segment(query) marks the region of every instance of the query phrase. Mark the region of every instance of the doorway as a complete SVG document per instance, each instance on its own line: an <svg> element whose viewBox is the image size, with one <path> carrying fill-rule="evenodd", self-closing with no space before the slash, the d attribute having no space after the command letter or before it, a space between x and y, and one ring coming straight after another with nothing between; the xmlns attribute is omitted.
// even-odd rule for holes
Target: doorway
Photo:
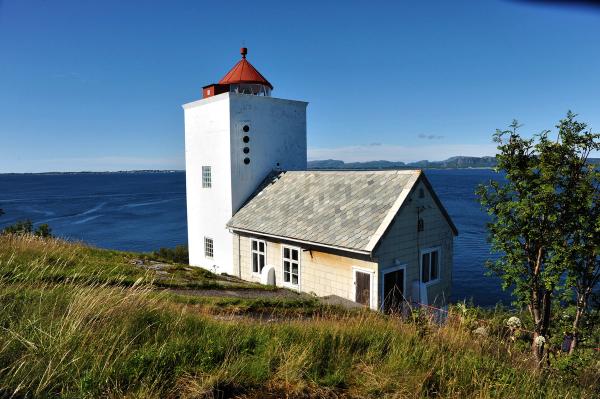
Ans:
<svg viewBox="0 0 600 399"><path fill-rule="evenodd" d="M404 301L404 287L405 279L404 268L399 268L383 273L383 308L385 313L401 313Z"/></svg>
<svg viewBox="0 0 600 399"><path fill-rule="evenodd" d="M371 273L363 272L355 270L355 302L365 305L370 307L371 303Z"/></svg>

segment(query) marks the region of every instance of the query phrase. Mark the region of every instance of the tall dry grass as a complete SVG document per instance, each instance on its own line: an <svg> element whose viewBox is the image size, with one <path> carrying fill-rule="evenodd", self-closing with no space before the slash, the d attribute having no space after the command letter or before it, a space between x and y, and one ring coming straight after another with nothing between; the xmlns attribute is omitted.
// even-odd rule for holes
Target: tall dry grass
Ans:
<svg viewBox="0 0 600 399"><path fill-rule="evenodd" d="M5 282L15 283L19 282L40 284L47 283L103 283L115 285L131 285L141 277L147 279L149 274L128 265L126 260L131 256L117 251L103 250L89 247L79 243L72 243L57 239L45 239L31 235L0 235L0 277Z"/></svg>
<svg viewBox="0 0 600 399"><path fill-rule="evenodd" d="M137 271L132 272L121 254L110 251L105 252L54 240L44 241L33 238L1 237L0 245L0 397L132 398L325 397L417 398L423 397L472 398L565 398L595 397L597 386L571 384L555 376L539 376L529 369L527 356L517 351L509 351L506 344L489 337L476 338L457 321L441 326L408 322L368 312L319 312L316 316L270 322L250 318L227 318L199 312L195 305L171 300L169 296L155 291ZM135 278L135 283L124 285L113 284L121 278ZM103 266L102 259L106 259L108 272L96 269Z"/></svg>

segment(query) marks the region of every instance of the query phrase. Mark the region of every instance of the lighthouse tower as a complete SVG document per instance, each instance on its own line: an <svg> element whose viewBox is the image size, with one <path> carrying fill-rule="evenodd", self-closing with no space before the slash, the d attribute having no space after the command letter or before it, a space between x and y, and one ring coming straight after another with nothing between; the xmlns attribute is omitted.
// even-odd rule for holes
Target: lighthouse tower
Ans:
<svg viewBox="0 0 600 399"><path fill-rule="evenodd" d="M244 203L272 170L305 170L307 165L306 102L270 97L274 86L246 60L247 48L241 48L242 59L217 83L203 87L203 99L184 105L187 209L189 259L191 265L203 267L218 273L238 274L233 268L233 236L225 227L227 222Z"/></svg>

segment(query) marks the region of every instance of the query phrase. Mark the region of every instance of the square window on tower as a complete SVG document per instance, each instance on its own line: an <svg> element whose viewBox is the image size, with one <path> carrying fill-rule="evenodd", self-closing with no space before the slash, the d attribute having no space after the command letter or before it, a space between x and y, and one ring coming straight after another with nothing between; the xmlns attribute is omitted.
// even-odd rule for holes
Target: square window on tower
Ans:
<svg viewBox="0 0 600 399"><path fill-rule="evenodd" d="M202 187L205 188L211 188L212 184L211 167L212 166L202 166Z"/></svg>
<svg viewBox="0 0 600 399"><path fill-rule="evenodd" d="M206 258L210 258L212 259L214 255L214 243L212 238L204 237L204 250L205 256Z"/></svg>

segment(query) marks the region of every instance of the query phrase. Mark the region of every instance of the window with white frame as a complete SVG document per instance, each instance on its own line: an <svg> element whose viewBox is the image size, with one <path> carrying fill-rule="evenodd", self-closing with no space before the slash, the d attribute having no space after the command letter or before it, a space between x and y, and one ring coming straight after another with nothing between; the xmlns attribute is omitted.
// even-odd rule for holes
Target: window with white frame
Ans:
<svg viewBox="0 0 600 399"><path fill-rule="evenodd" d="M211 167L212 166L202 166L202 187L205 188L211 188L212 184Z"/></svg>
<svg viewBox="0 0 600 399"><path fill-rule="evenodd" d="M300 259L299 257L300 253L300 249L296 248L288 247L283 247L283 252L282 256L283 264L283 280L284 284L294 285L295 286L299 285Z"/></svg>
<svg viewBox="0 0 600 399"><path fill-rule="evenodd" d="M251 242L252 266L252 273L261 273L265 265L266 255L266 245L265 241L252 239Z"/></svg>
<svg viewBox="0 0 600 399"><path fill-rule="evenodd" d="M439 248L425 250L421 252L421 281L424 283L429 283L437 281L440 277L440 252Z"/></svg>
<svg viewBox="0 0 600 399"><path fill-rule="evenodd" d="M214 252L214 245L213 240L212 238L204 237L204 249L205 257L209 258L213 258Z"/></svg>

